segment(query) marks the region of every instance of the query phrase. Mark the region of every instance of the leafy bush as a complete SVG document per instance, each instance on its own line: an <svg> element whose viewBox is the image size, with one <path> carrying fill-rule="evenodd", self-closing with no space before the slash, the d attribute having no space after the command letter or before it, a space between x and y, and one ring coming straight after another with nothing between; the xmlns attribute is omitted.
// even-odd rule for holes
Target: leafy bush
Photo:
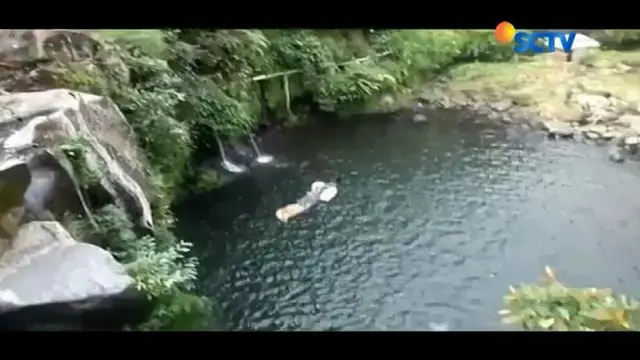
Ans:
<svg viewBox="0 0 640 360"><path fill-rule="evenodd" d="M491 31L429 30L397 30L378 32L373 41L375 46L379 51L390 50L392 54L389 60L384 62L385 67L402 83L408 86L413 86L431 78L450 66L463 62L474 61L505 61L513 58L513 51L510 46L497 44Z"/></svg>
<svg viewBox="0 0 640 360"><path fill-rule="evenodd" d="M524 284L517 288L510 287L510 292L505 298L506 309L500 312L505 323L521 325L525 330L585 331L622 330L633 330L638 329L634 322L637 318L637 312L640 307L640 303L622 294L616 294L610 289L582 288L569 288L559 282L551 269L548 266L545 270L545 276L540 284Z"/></svg>
<svg viewBox="0 0 640 360"><path fill-rule="evenodd" d="M343 29L341 30L314 30L313 34L317 36L324 46L331 51L336 62L340 63L349 61L355 58L359 58L370 55L374 55L375 51L369 42L369 36L373 30L365 29Z"/></svg>
<svg viewBox="0 0 640 360"><path fill-rule="evenodd" d="M190 121L193 127L199 129L202 141L211 141L211 136L216 134L233 137L250 133L257 118L250 103L238 101L225 92L222 88L214 83L210 78L193 76L186 80L186 85L191 89L180 109L180 114ZM208 133L202 134L202 130Z"/></svg>
<svg viewBox="0 0 640 360"><path fill-rule="evenodd" d="M68 138L59 148L68 159L72 166L77 180L80 187L85 188L97 183L100 181L100 175L98 172L91 168L86 159L87 148L89 145L87 140L82 138Z"/></svg>
<svg viewBox="0 0 640 360"><path fill-rule="evenodd" d="M139 236L135 233L133 224L123 211L113 206L106 206L94 214L97 230L87 224L80 230L83 237L99 243L105 244L118 260L123 263L129 274L134 278L137 288L154 304L152 317L148 323L143 325L143 329L179 329L171 326L181 323L181 329L199 328L194 323L185 321L186 318L197 319L200 325L209 318L211 304L206 298L188 294L194 291L198 263L195 258L188 256L192 244L177 240L170 231L157 231L154 235Z"/></svg>
<svg viewBox="0 0 640 360"><path fill-rule="evenodd" d="M220 184L221 179L219 174L216 170L210 169L203 169L197 177L196 184L196 191L200 190L205 191L209 191L218 188Z"/></svg>
<svg viewBox="0 0 640 360"><path fill-rule="evenodd" d="M179 285L188 291L193 290L193 282L196 278L197 272L197 260L191 257L186 259L192 244L181 241L166 247L166 249L160 250L155 238L150 236L144 236L137 239L134 244L130 244L121 257L130 260L126 264L130 274L136 279L139 290L144 291L147 295L151 299L170 293Z"/></svg>
<svg viewBox="0 0 640 360"><path fill-rule="evenodd" d="M336 111L342 106L361 103L373 95L381 92L384 90L391 90L396 84L395 78L382 68L371 64L356 63L345 66L344 71L338 71L322 78L318 83L318 88L316 98L322 109L329 111Z"/></svg>
<svg viewBox="0 0 640 360"><path fill-rule="evenodd" d="M183 102L186 96L183 92L183 79L176 75L164 60L149 57L137 48L133 47L126 51L122 51L120 56L130 72L130 84L113 84L107 95L113 98L127 118L138 136L141 145L145 151L156 173L162 174L164 180L170 189L180 184L183 170L187 165L192 149L192 141L188 125L178 119L178 113L177 106Z"/></svg>
<svg viewBox="0 0 640 360"><path fill-rule="evenodd" d="M321 40L310 31L296 31L287 33L287 35L277 37L272 40L271 49L275 62L282 70L297 69L301 70L303 74L311 77L321 75L327 73L332 65L336 63L332 52Z"/></svg>
<svg viewBox="0 0 640 360"><path fill-rule="evenodd" d="M141 326L140 329L148 331L161 329L182 330L220 329L220 310L213 307L213 304L205 298L191 294L182 292L167 296L163 296L156 298L155 305L149 321Z"/></svg>
<svg viewBox="0 0 640 360"><path fill-rule="evenodd" d="M91 64L81 63L58 63L46 70L55 86L72 89L84 92L91 93L101 94L107 91L108 84L101 71Z"/></svg>

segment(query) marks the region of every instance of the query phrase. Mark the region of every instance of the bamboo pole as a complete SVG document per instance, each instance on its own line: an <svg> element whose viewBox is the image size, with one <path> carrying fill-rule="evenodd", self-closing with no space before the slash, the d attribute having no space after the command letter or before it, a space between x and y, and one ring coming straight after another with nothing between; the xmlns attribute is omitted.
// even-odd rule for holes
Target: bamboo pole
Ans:
<svg viewBox="0 0 640 360"><path fill-rule="evenodd" d="M287 71L283 71L275 73L256 76L251 79L254 81L260 81L276 77L289 75L302 72L301 70L289 70Z"/></svg>
<svg viewBox="0 0 640 360"><path fill-rule="evenodd" d="M302 73L302 70L298 69L292 69L294 70L289 70L268 74L259 75L252 78L252 81L258 82L261 81L277 77L283 77L283 86L284 90L286 111L289 116L292 116L290 101L291 101L290 97L289 76L298 73ZM376 54L369 56L355 59L343 63L337 64L326 65L326 67L333 65L336 66L342 66L357 63L363 62L374 58L383 57L391 54L391 51L387 51L382 53Z"/></svg>
<svg viewBox="0 0 640 360"><path fill-rule="evenodd" d="M288 115L291 115L290 100L289 78L288 75L284 75L283 77L283 81L285 100L286 108Z"/></svg>
<svg viewBox="0 0 640 360"><path fill-rule="evenodd" d="M251 79L254 81L260 81L276 77L283 76L286 78L290 75L303 72L299 69L294 69L292 70L283 71L270 74L265 74L256 76ZM375 58L387 56L391 54L391 51L387 51L382 53L360 58L354 59L343 63L337 64L332 64L330 65L341 66L363 62Z"/></svg>

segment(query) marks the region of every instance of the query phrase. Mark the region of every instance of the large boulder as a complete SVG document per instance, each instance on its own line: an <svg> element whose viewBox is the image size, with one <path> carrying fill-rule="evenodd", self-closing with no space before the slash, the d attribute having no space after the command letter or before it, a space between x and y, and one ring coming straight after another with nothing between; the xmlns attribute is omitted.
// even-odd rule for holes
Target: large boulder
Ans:
<svg viewBox="0 0 640 360"><path fill-rule="evenodd" d="M24 193L22 205L38 220L61 220L65 213L88 215L88 206L77 180L81 169L98 175L96 181L91 187L99 199L107 199L104 204L111 202L125 209L142 226L153 229L153 221L148 196L152 195L146 176L146 164L144 157L138 149L134 134L123 115L110 99L102 97L60 89L30 93L18 93L0 96L0 142L4 151L0 155L0 165L6 162L26 164L30 172L30 178ZM84 164L72 164L63 151L65 144L71 142L82 147ZM4 177L0 169L0 181ZM5 179L13 178L6 174ZM6 180L14 183L18 180ZM6 214L0 213L0 218Z"/></svg>
<svg viewBox="0 0 640 360"><path fill-rule="evenodd" d="M628 127L637 133L640 133L640 116L638 115L631 115L627 114L622 116L618 119L618 122L623 125Z"/></svg>
<svg viewBox="0 0 640 360"><path fill-rule="evenodd" d="M575 135L575 131L569 124L554 120L547 121L543 121L543 125L548 134L550 138L571 138Z"/></svg>
<svg viewBox="0 0 640 360"><path fill-rule="evenodd" d="M76 242L60 223L52 221L46 222L31 222L22 226L15 237L11 249L0 258L0 329L30 330L93 329L118 329L126 324L135 325L143 321L147 316L145 300L135 288L133 281L126 273L125 269L106 251L94 245Z"/></svg>

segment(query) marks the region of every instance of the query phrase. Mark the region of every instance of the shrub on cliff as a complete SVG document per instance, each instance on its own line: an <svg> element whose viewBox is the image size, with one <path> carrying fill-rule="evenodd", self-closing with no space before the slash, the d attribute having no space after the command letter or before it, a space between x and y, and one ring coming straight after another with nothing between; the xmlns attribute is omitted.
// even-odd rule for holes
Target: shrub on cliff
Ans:
<svg viewBox="0 0 640 360"><path fill-rule="evenodd" d="M211 302L205 298L193 295L197 271L198 260L189 255L191 244L178 240L168 229L159 229L152 235L138 235L134 229L134 225L123 211L113 206L107 206L94 213L95 227L87 222L74 223L71 227L76 236L96 243L105 245L126 268L135 281L137 288L146 295L152 306L151 319L140 327L144 330L196 330L216 326L210 322L213 308Z"/></svg>
<svg viewBox="0 0 640 360"><path fill-rule="evenodd" d="M551 269L547 266L544 279L538 284L524 284L517 288L510 288L510 292L505 298L506 308L500 312L505 323L516 324L527 330L581 331L626 330L640 330L637 323L640 306L639 302L623 294L617 294L609 289L583 288L570 288L559 282Z"/></svg>
<svg viewBox="0 0 640 360"><path fill-rule="evenodd" d="M374 57L365 61L358 62L348 61L360 56L375 55L374 51L344 54L347 52L335 40L336 36L325 35L321 36L314 31L306 31L284 32L272 36L270 52L277 69L284 70L297 69L301 72L291 79L297 84L295 95L306 95L324 111L336 111L345 106L356 105L362 105L367 98L386 90L391 90L395 84L395 80L388 72L377 65ZM353 30L352 33L356 33L360 30ZM276 102L276 106L283 105Z"/></svg>
<svg viewBox="0 0 640 360"><path fill-rule="evenodd" d="M183 79L184 100L179 108L181 119L197 130L193 134L197 136L214 133L223 136L235 136L249 133L257 121L259 104L255 102L251 77L254 73L254 63L264 56L264 51L268 43L259 30L225 30L211 31L189 30L176 30L167 32L167 39L170 49L169 63L174 72ZM205 136L201 140L206 141L211 139Z"/></svg>

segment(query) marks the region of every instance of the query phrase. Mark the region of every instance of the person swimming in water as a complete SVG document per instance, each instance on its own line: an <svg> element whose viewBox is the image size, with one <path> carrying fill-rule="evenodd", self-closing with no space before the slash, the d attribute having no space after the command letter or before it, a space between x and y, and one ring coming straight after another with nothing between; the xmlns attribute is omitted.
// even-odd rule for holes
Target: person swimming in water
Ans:
<svg viewBox="0 0 640 360"><path fill-rule="evenodd" d="M340 177L336 177L334 180L326 183L321 181L317 181L312 184L310 190L302 198L298 199L295 203L284 206L276 211L276 217L281 221L286 223L290 219L304 212L315 205L320 201L325 202L329 202L337 195L338 191L337 186L341 179Z"/></svg>

